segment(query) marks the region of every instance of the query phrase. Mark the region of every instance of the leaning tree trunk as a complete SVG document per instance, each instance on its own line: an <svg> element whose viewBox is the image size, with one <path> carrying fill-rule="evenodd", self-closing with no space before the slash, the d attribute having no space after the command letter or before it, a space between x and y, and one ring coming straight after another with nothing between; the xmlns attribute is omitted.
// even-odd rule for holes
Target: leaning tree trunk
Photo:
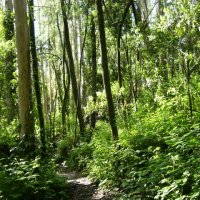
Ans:
<svg viewBox="0 0 200 200"><path fill-rule="evenodd" d="M67 17L66 13L65 4L64 0L60 0L61 4L62 13L63 17L64 26L65 42L67 52L69 61L70 74L71 78L73 94L75 103L77 110L77 114L79 122L80 132L82 135L85 131L85 127L82 110L80 96L78 92L78 88L76 76L75 71L75 67L74 62L71 45L69 35L69 30L68 26Z"/></svg>
<svg viewBox="0 0 200 200"><path fill-rule="evenodd" d="M102 1L100 0L96 0L96 4L98 15L98 20L99 30L101 49L101 53L102 63L103 73L104 85L106 93L107 100L108 106L108 111L111 129L112 129L112 134L113 140L117 140L118 138L118 131L116 121L114 105L111 90L110 81L110 77L108 65L107 51L106 42L105 29L103 12L102 5Z"/></svg>
<svg viewBox="0 0 200 200"><path fill-rule="evenodd" d="M33 155L35 148L34 122L33 113L32 90L31 87L31 72L30 61L29 38L29 34L27 17L26 6L26 0L15 0L14 3L15 12L16 34L17 57L18 68L19 86L18 84L19 90L19 112L20 132L20 136L23 141L23 146L25 155L31 157Z"/></svg>
<svg viewBox="0 0 200 200"><path fill-rule="evenodd" d="M34 82L36 98L37 102L37 107L39 120L40 130L41 149L41 154L44 159L46 152L45 131L45 126L44 122L43 109L41 99L40 85L38 67L38 61L36 49L35 36L34 17L34 9L33 11L34 4L33 0L29 0L29 15L30 33L30 41L32 60L32 65Z"/></svg>

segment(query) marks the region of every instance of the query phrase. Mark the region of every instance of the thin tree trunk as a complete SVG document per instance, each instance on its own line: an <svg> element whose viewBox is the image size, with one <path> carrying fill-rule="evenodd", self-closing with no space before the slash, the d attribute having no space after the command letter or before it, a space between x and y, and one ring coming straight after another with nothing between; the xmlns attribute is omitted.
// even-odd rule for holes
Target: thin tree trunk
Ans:
<svg viewBox="0 0 200 200"><path fill-rule="evenodd" d="M72 31L73 35L73 40L72 44L73 54L75 69L77 80L78 85L80 85L80 83L79 76L80 78L79 64L78 66L79 60L78 51L79 47L78 40L78 17L76 12L78 8L78 4L77 0L72 0L73 4L73 12L72 17L73 17L72 21L73 29L72 28L73 32Z"/></svg>
<svg viewBox="0 0 200 200"><path fill-rule="evenodd" d="M118 63L117 61L118 65L118 77L120 89L122 86L122 82L123 82L122 78L121 67L121 44L120 40L121 42L121 37L123 25L129 9L132 4L131 0L126 7L126 8L123 14L121 24L120 22L119 27L117 39L117 59Z"/></svg>
<svg viewBox="0 0 200 200"><path fill-rule="evenodd" d="M162 84L163 92L166 97L167 95L167 87L166 83L168 83L169 79L168 75L169 73L168 74L167 61L167 55L165 51L166 50L162 51L161 50L160 59L160 65L161 75L163 79L164 84ZM159 16L157 17L161 18L164 14L164 6L162 0L159 0L158 4L159 8L159 14L158 12Z"/></svg>
<svg viewBox="0 0 200 200"><path fill-rule="evenodd" d="M43 109L41 99L40 85L39 76L38 65L38 61L36 49L35 36L34 17L34 4L33 0L29 0L29 16L30 34L30 41L32 60L32 65L34 82L35 90L37 105L38 115L39 119L40 131L41 149L41 155L44 159L46 153L46 149L45 134L45 126L44 122Z"/></svg>
<svg viewBox="0 0 200 200"><path fill-rule="evenodd" d="M49 110L48 115L50 124L49 131L50 129L49 133L49 137L51 140L52 134L52 114L54 106L53 92L52 81L52 70L49 62L47 60L49 71L49 99L50 97L49 102Z"/></svg>
<svg viewBox="0 0 200 200"><path fill-rule="evenodd" d="M69 66L65 66L67 65L65 54L65 50L63 53L63 80L64 92L64 96L62 104L62 134L64 138L64 134L65 135L67 131L66 130L66 113L68 113L69 95L70 79L69 75L68 77L68 81L67 79L68 82L66 86L66 71L65 69Z"/></svg>
<svg viewBox="0 0 200 200"><path fill-rule="evenodd" d="M66 115L67 113L69 117L69 99L70 81L70 75L68 63L66 57L66 52L64 39L62 39L62 36L60 28L58 18L58 14L57 16L57 26L59 34L61 44L63 52L63 81L64 93L64 97L62 101L62 137L63 135L63 138L67 131L66 130ZM66 82L66 70L67 72L67 85Z"/></svg>
<svg viewBox="0 0 200 200"><path fill-rule="evenodd" d="M52 62L52 67L54 71L57 85L58 90L58 94L60 102L62 102L63 95L62 86L62 81L61 70L60 69L56 69L56 66L54 62Z"/></svg>
<svg viewBox="0 0 200 200"><path fill-rule="evenodd" d="M142 20L141 19L141 11L138 5L136 6L135 4L137 3L133 1L135 0L131 0L132 9L135 20L135 23L137 27Z"/></svg>
<svg viewBox="0 0 200 200"><path fill-rule="evenodd" d="M79 92L81 96L81 99L82 105L86 105L86 94L87 90L86 85L84 79L84 71L83 69L85 65L84 60L84 50L86 42L88 29L88 25L89 9L90 1L88 0L87 5L86 21L84 33L84 35L82 38L82 32L81 34L82 26L82 19L80 15L78 19L79 29L79 41L80 45L79 46L80 50L79 54L80 54L79 73L79 78L80 82L79 87Z"/></svg>
<svg viewBox="0 0 200 200"><path fill-rule="evenodd" d="M95 105L96 103L97 96L96 94L97 86L96 88L97 82L97 64L96 47L96 29L94 19L94 18L92 15L91 22L91 41L92 57L92 91L93 101ZM96 120L96 111L93 111L92 115L91 116L91 128L95 128Z"/></svg>
<svg viewBox="0 0 200 200"><path fill-rule="evenodd" d="M60 0L61 4L63 19L64 24L65 42L67 52L69 61L71 79L72 83L72 87L74 99L77 111L77 115L79 120L80 133L83 134L85 131L85 127L82 110L80 97L78 91L77 78L76 80L75 67L74 62L71 45L69 35L69 30L68 25L66 12L65 7L65 2L64 0Z"/></svg>
<svg viewBox="0 0 200 200"><path fill-rule="evenodd" d="M102 63L103 73L104 85L106 93L107 100L108 106L108 110L110 125L112 130L112 134L113 140L117 140L118 138L118 131L116 121L116 119L114 105L111 91L110 80L110 75L108 65L107 51L106 40L105 31L104 18L102 6L102 1L100 0L96 0L96 4L98 15L98 20L99 30L101 49L101 53Z"/></svg>
<svg viewBox="0 0 200 200"><path fill-rule="evenodd" d="M44 65L45 63L44 58L42 54L42 42L40 41L39 45L41 57L40 56L41 70L42 86L42 95L43 99L42 97L43 105L43 112L45 124L49 123L48 122L48 90L47 85L45 79ZM40 9L39 8L38 18L39 18L38 22L39 30L40 34L42 32L41 27L42 26L41 23L41 18L42 18ZM39 6L39 2L37 2L37 6ZM46 138L47 140L47 137Z"/></svg>
<svg viewBox="0 0 200 200"><path fill-rule="evenodd" d="M52 139L53 147L56 148L57 147L56 142L55 128L56 114L57 108L56 110L57 106L57 93L58 93L56 89L56 93L54 99L53 114L52 129Z"/></svg>
<svg viewBox="0 0 200 200"><path fill-rule="evenodd" d="M41 56L41 69L42 73L41 71L42 75L42 85L43 97L44 113L44 117L46 124L48 120L48 96L47 87L45 81L45 76L43 63L43 59Z"/></svg>
<svg viewBox="0 0 200 200"><path fill-rule="evenodd" d="M6 80L5 78L6 88L6 94L7 114L7 120L9 124L14 118L16 114L16 108L14 98L14 94L16 93L15 89L12 84L12 80L14 80L14 78L13 74L15 70L14 63L14 59L15 57L13 49L11 49L11 50L7 52L5 60L5 74ZM5 29L5 40L8 41L12 40L14 35L14 19L12 15L13 9L13 7L12 0L9 0L5 1L5 16L3 24Z"/></svg>
<svg viewBox="0 0 200 200"><path fill-rule="evenodd" d="M187 85L187 91L189 106L190 113L191 119L193 116L193 109L192 96L191 89L191 85L190 81L191 79L190 64L188 59L187 61L187 65L186 63L187 70L186 68L187 73L186 71L187 75L186 73Z"/></svg>

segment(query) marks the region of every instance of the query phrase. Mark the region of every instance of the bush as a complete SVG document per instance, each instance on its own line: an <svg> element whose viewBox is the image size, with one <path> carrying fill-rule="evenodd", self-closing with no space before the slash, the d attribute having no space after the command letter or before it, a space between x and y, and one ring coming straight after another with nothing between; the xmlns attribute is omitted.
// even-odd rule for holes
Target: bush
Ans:
<svg viewBox="0 0 200 200"><path fill-rule="evenodd" d="M11 151L13 151L16 146L18 137L17 128L17 121L15 120L14 119L10 125L8 125L7 126L6 121L5 119L1 119L0 122L1 126L0 127L0 158L4 158L9 156L11 155Z"/></svg>
<svg viewBox="0 0 200 200"><path fill-rule="evenodd" d="M159 132L155 132L155 136L157 135L157 141L155 137L153 143L151 134L146 134L145 139L140 136L138 140L136 136L135 142L140 141L140 143L129 145L117 152L118 156L116 156L119 164L116 173L118 177L116 175L116 180L123 194L121 199L190 199L200 199L199 186L200 181L199 168L199 150L200 142L199 135L200 133L199 124L196 123L183 116L181 117L177 115L173 119L173 128L167 130L170 132L165 132L165 137L163 136L164 141L160 144ZM162 148L165 143L166 148ZM162 123L157 122L160 124L159 130ZM133 142L135 138L132 136ZM180 119L182 120L180 124Z"/></svg>
<svg viewBox="0 0 200 200"><path fill-rule="evenodd" d="M67 166L71 169L75 169L79 171L84 170L88 162L91 158L93 150L93 149L92 145L84 142L82 142L78 147L72 148L70 152L68 157L66 158L67 162Z"/></svg>
<svg viewBox="0 0 200 200"><path fill-rule="evenodd" d="M109 129L101 125L101 129L96 129L91 142L93 149L92 156L85 161L87 162L86 169L92 179L100 181L106 187L118 188L121 192L121 199L178 199L199 199L200 195L199 188L200 184L199 163L200 130L199 123L192 120L182 113L172 115L166 112L164 113L160 110L152 115L137 121L132 128L131 132L127 133L124 131L120 133L120 138L117 144L112 144Z"/></svg>
<svg viewBox="0 0 200 200"><path fill-rule="evenodd" d="M68 153L64 155L64 158L67 162L67 166L71 169L81 170L85 170L86 173L90 173L86 170L87 163L94 160L93 150L96 149L96 145L100 143L100 144L107 143L112 144L111 139L111 137L108 123L99 121L100 122L97 122L95 130L92 132L87 130L84 136L86 137L82 138L81 137L81 141L78 146L74 147L70 149L66 148L68 147L68 142L64 143L61 142L61 144L66 144L59 147L63 147L59 149L68 149ZM88 138L92 138L90 139L88 141ZM60 150L57 152L61 152ZM90 143L87 142L90 141Z"/></svg>
<svg viewBox="0 0 200 200"><path fill-rule="evenodd" d="M0 191L1 199L10 199L8 200L17 199L26 199L24 200L33 199L39 200L46 199L67 199L66 184L65 180L56 174L54 166L51 162L47 164L41 164L39 159L28 161L21 159L20 160L14 159L1 159L0 176Z"/></svg>

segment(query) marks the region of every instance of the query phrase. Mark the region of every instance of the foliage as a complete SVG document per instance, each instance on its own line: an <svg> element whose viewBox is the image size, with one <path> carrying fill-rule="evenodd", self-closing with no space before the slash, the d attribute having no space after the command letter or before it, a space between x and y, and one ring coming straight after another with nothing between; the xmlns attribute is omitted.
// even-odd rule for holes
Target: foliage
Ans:
<svg viewBox="0 0 200 200"><path fill-rule="evenodd" d="M108 127L106 123L98 122L91 141L89 144L83 144L72 150L78 153L74 156L79 164L84 162L85 170L93 180L99 181L102 186L119 188L121 195L120 199L199 199L199 184L200 180L199 171L199 149L200 141L199 139L200 129L198 121L194 121L184 113L174 113L173 106L168 99L163 107L159 107L156 111L144 114L138 113L137 118L132 119L132 126L131 131L127 132L123 131L117 144L112 144ZM90 152L88 157L88 152L84 151L87 146L91 146Z"/></svg>
<svg viewBox="0 0 200 200"><path fill-rule="evenodd" d="M0 158L4 158L12 154L15 149L17 145L18 136L17 133L17 121L15 120L8 126L3 126L6 124L6 120L5 119L1 119L0 122L3 125L0 128Z"/></svg>
<svg viewBox="0 0 200 200"><path fill-rule="evenodd" d="M198 199L199 197L197 186L199 181L199 176L197 162L198 164L198 159L196 155L198 151L194 152L200 141L198 139L192 142L194 133L199 134L199 128L197 124L187 124L187 128L184 124L190 121L186 120L180 125L179 118L174 118L175 122L175 131L174 126L164 138L166 144L163 150L163 145L159 146L159 141L155 142L153 146L151 143L151 139L147 136L146 141L141 147L140 145L134 150L134 146L126 148L121 152L119 152L120 163L120 169L125 170L121 185L125 193L127 193L126 197L138 198L138 199L142 198L149 199L153 198L158 199ZM196 127L194 132L194 127Z"/></svg>
<svg viewBox="0 0 200 200"><path fill-rule="evenodd" d="M66 199L67 197L66 188L66 184L65 180L58 175L55 171L55 167L52 161L47 164L42 164L40 160L37 158L34 160L27 161L22 159L16 159L10 158L1 160L0 175L0 189L1 199L60 199Z"/></svg>
<svg viewBox="0 0 200 200"><path fill-rule="evenodd" d="M83 170L86 166L88 160L91 158L92 154L92 148L91 144L83 143L81 143L78 147L74 148L72 148L67 159L67 163L69 168L71 169L75 169L79 171Z"/></svg>
<svg viewBox="0 0 200 200"><path fill-rule="evenodd" d="M87 137L91 137L91 132L88 132L88 135L85 133L84 137L83 137L81 142L76 146L73 146L68 142L64 140L59 143L61 144L58 148L58 157L62 157L66 162L67 160L67 165L70 169L85 170L86 173L88 173L86 169L87 164L92 159L95 156L93 155L95 148L96 150L98 145L99 147L104 143L108 145L108 144L112 144L110 132L108 123L106 123L101 121L97 123L97 126L95 130L95 133L92 133L92 140L89 144ZM61 154L62 150L64 150L65 154Z"/></svg>
<svg viewBox="0 0 200 200"><path fill-rule="evenodd" d="M112 141L108 115L107 100L102 77L101 58L99 39L97 13L93 2L80 0L65 4L66 10L76 75L81 102L81 106L84 110L84 117L87 124L86 130L81 136L78 126L76 103L73 98L71 82L69 61L64 48L63 22L61 14L60 0L52 1L42 0L36 2L35 17L37 50L38 54L39 72L43 94L47 153L50 158L55 156L57 164L63 162L70 169L82 170L103 187L115 188L119 191L121 200L131 199L177 199L200 199L199 149L200 143L200 85L199 81L200 71L199 65L200 29L200 3L196 0L143 1L145 0L132 1L132 5L127 1L118 0L108 1L103 1L103 6L110 75L110 80L114 105L117 116L117 124L119 135L119 140L115 142ZM3 27L4 13L0 10L0 156L1 160L0 173L0 195L2 199L39 199L43 198L52 199L66 199L65 182L55 172L54 164L44 164L38 159L28 161L21 159L23 148L20 152L20 140L18 136L19 126L18 121L7 122L7 109L6 56L14 46L14 41L5 41L5 28ZM40 131L36 104L34 104L36 142L39 141ZM92 48L92 39L91 35L92 17L94 17L96 40L96 50ZM96 127L92 129L89 125L90 117L94 110L97 115ZM93 55L96 51L97 72L93 74ZM12 79L11 89L18 86L17 79ZM141 21L136 23L135 14L141 15ZM122 77L122 87L119 86L119 71ZM14 99L17 105L18 97L14 95ZM13 158L16 151L18 155L18 159ZM123 18L127 7L127 17ZM92 84L94 80L96 78L96 87ZM62 62L66 59L66 63Z"/></svg>

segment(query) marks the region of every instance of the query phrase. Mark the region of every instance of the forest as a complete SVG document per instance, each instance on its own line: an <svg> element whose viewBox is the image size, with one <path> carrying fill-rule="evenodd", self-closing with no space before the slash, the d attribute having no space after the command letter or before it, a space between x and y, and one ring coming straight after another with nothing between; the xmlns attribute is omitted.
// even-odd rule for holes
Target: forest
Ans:
<svg viewBox="0 0 200 200"><path fill-rule="evenodd" d="M0 0L0 199L5 200L96 200L200 200L200 0L34 0Z"/></svg>

